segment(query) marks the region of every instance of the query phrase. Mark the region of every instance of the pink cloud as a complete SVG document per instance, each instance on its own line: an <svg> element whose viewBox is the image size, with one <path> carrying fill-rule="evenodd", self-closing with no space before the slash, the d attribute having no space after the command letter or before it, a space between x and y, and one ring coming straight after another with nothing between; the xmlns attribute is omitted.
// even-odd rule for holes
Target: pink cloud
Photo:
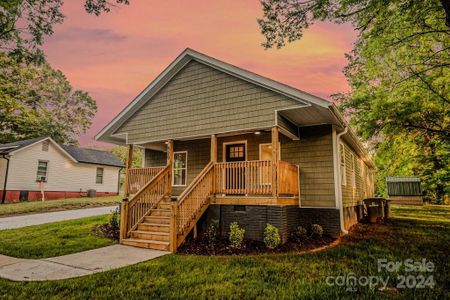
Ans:
<svg viewBox="0 0 450 300"><path fill-rule="evenodd" d="M132 1L129 6L121 6L110 13L97 17L86 14L80 1L67 1L62 10L67 17L64 24L56 26L54 35L46 40L44 49L52 66L63 71L75 88L86 90L97 100L99 109L92 126L86 134L80 137L80 142L85 145L90 143L97 132L102 128L177 56L187 47L189 47L224 61L326 98L333 93L348 90L347 82L341 72L346 63L344 54L352 49L356 34L350 24L317 23L305 32L303 38L279 50L264 50L260 45L265 39L260 33L256 19L263 15L258 1L199 1Z"/></svg>

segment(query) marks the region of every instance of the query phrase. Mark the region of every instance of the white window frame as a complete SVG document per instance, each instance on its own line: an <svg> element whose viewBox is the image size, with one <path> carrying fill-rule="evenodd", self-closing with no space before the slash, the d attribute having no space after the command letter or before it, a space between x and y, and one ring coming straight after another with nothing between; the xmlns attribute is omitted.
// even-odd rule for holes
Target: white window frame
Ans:
<svg viewBox="0 0 450 300"><path fill-rule="evenodd" d="M353 188L356 188L356 169L355 156L353 152L350 152L351 168L352 177L350 178L352 179L351 184Z"/></svg>
<svg viewBox="0 0 450 300"><path fill-rule="evenodd" d="M38 160L38 163L36 173L36 182L40 181L38 179L39 165L41 162L45 162L46 163L46 167L45 178L44 182L48 182L49 168L49 161L47 160Z"/></svg>
<svg viewBox="0 0 450 300"><path fill-rule="evenodd" d="M96 172L95 183L98 184L104 184L104 175L105 171L104 167L96 167ZM100 183L98 181L97 183L98 174L98 170L101 169L102 169L102 174L101 179L102 179Z"/></svg>
<svg viewBox="0 0 450 300"><path fill-rule="evenodd" d="M172 164L172 186L175 187L183 187L187 185L187 179L188 173L187 175L188 169L188 151L175 151L174 153L173 151ZM185 169L186 170L185 175L186 173L185 184L179 185L175 185L175 175L174 177L175 171L175 167L174 169L175 163L175 155L180 153L185 153L186 155L186 161L185 168L181 168L181 170Z"/></svg>
<svg viewBox="0 0 450 300"><path fill-rule="evenodd" d="M41 150L45 152L49 152L50 145L50 141L49 140L45 140L42 142L41 149Z"/></svg>
<svg viewBox="0 0 450 300"><path fill-rule="evenodd" d="M339 155L340 165L341 186L345 186L347 185L346 162L345 145L342 143L340 143L339 147L339 151L340 157Z"/></svg>

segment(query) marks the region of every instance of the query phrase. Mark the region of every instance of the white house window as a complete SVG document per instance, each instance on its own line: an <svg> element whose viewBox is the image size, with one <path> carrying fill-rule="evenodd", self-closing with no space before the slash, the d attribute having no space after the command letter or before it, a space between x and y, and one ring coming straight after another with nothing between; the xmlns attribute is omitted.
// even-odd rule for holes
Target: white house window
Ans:
<svg viewBox="0 0 450 300"><path fill-rule="evenodd" d="M96 171L96 184L103 184L103 180L104 168L97 168Z"/></svg>
<svg viewBox="0 0 450 300"><path fill-rule="evenodd" d="M186 184L187 170L187 151L184 151L180 152L174 152L173 169L173 186L185 186Z"/></svg>
<svg viewBox="0 0 450 300"><path fill-rule="evenodd" d="M49 141L47 140L43 142L42 143L42 151L48 152L49 148Z"/></svg>
<svg viewBox="0 0 450 300"><path fill-rule="evenodd" d="M37 175L36 180L39 181L47 181L48 162L49 161L39 161L38 164Z"/></svg>
<svg viewBox="0 0 450 300"><path fill-rule="evenodd" d="M340 146L340 152L339 150L340 156L340 166L341 180L341 184L345 186L346 186L346 166L345 153L345 149L344 144L341 143Z"/></svg>
<svg viewBox="0 0 450 300"><path fill-rule="evenodd" d="M353 153L350 153L351 171L352 187L355 188L356 186L356 168L355 157Z"/></svg>

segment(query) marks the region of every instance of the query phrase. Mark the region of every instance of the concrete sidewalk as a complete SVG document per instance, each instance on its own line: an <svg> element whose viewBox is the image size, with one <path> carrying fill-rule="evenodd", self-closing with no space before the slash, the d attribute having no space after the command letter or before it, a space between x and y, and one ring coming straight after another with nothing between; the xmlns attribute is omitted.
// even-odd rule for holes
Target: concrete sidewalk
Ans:
<svg viewBox="0 0 450 300"><path fill-rule="evenodd" d="M119 206L107 206L103 207L100 207L83 209L79 209L63 211L42 213L0 218L0 230L16 228L42 224L62 221L83 218L93 216L108 214L115 210Z"/></svg>
<svg viewBox="0 0 450 300"><path fill-rule="evenodd" d="M130 265L149 260L162 256L171 252L139 248L121 245L114 245L97 249L57 257L42 259L20 259L8 256L0 255L0 277L11 280L18 281L35 281L56 280L72 278L106 271Z"/></svg>

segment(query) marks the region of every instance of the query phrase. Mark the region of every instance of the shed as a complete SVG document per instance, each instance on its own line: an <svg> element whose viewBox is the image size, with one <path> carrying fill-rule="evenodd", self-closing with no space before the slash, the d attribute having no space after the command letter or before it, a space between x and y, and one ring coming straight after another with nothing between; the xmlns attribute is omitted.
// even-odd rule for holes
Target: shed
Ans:
<svg viewBox="0 0 450 300"><path fill-rule="evenodd" d="M387 177L386 180L388 196L392 204L417 205L423 205L422 193L421 182L420 178L416 177Z"/></svg>

